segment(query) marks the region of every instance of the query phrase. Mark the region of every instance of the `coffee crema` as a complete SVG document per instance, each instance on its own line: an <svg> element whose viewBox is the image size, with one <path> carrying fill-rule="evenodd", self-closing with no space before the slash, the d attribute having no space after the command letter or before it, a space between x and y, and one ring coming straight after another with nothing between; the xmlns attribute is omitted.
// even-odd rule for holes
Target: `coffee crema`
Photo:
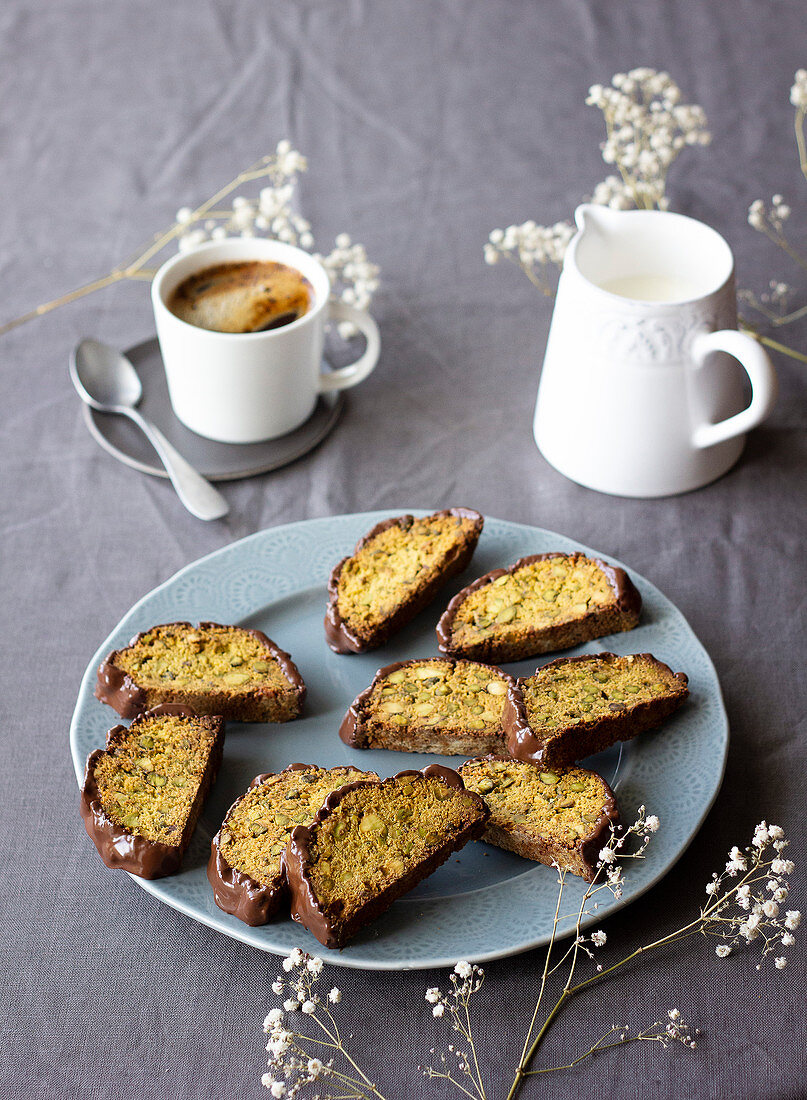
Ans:
<svg viewBox="0 0 807 1100"><path fill-rule="evenodd" d="M180 319L197 327L225 333L254 333L282 327L298 319L308 311L313 301L313 286L299 270L279 262L258 260L220 263L197 271L182 281L169 296L166 304L169 310Z"/></svg>

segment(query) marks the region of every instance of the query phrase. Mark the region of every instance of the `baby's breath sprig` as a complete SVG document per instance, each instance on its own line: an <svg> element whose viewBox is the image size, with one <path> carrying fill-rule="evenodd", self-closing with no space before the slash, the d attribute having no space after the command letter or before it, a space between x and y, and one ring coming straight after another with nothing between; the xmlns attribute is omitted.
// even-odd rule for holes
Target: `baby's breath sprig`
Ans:
<svg viewBox="0 0 807 1100"><path fill-rule="evenodd" d="M698 1029L693 1029L683 1021L679 1010L674 1008L669 1011L666 1020L656 1021L635 1034L631 1034L631 1029L626 1025L622 1026L614 1024L587 1050L564 1065L545 1067L527 1071L526 1076L537 1076L547 1073L573 1069L596 1053L643 1041L658 1042L664 1048L675 1042L694 1050L697 1046L696 1038L700 1033Z"/></svg>
<svg viewBox="0 0 807 1100"><path fill-rule="evenodd" d="M364 1073L346 1048L333 1010L343 999L340 990L334 986L324 998L314 990L324 968L323 960L295 948L283 962L283 971L272 984L272 990L282 1001L282 1007L273 1008L264 1019L264 1030L267 1034L268 1070L262 1077L262 1083L275 1100L292 1100L306 1087L324 1085L326 1093L306 1094L313 1100L386 1100L378 1088ZM311 1036L301 1029L308 1023L320 1030Z"/></svg>
<svg viewBox="0 0 807 1100"><path fill-rule="evenodd" d="M657 1020L637 1031L624 1024L613 1024L599 1039L565 1064L532 1068L532 1062L556 1019L570 998L647 952L697 935L717 937L716 956L725 959L740 947L760 942L762 958L772 957L775 970L784 970L788 962L782 951L793 945L802 918L799 910L783 910L790 888L788 878L795 866L783 854L788 844L781 827L763 822L756 827L751 843L743 850L735 846L729 852L723 872L714 874L706 887L707 900L693 921L605 967L595 953L606 946L609 937L601 928L585 936L582 932L583 919L596 913L599 903L593 899L604 889L618 899L622 895L625 860L642 859L661 821L641 806L635 822L625 830L613 829L599 854L597 872L578 906L574 936L556 962L554 957L567 874L558 868L558 895L549 944L544 958L537 999L507 1100L513 1100L530 1077L575 1068L596 1053L637 1042L658 1042L663 1048L675 1043L694 1051L699 1033L683 1020L679 1009L670 1009L665 1020ZM425 993L435 1017L447 1016L465 1040L472 1055L449 1044L450 1058L440 1054L440 1069L428 1068L425 1075L444 1079L473 1100L487 1100L472 1031L469 999L479 986L472 963L459 963L452 977L453 991L445 995L436 986ZM568 968L559 999L539 1024L548 978L562 968ZM576 980L577 968L586 958L594 962L594 973Z"/></svg>
<svg viewBox="0 0 807 1100"><path fill-rule="evenodd" d="M353 242L348 234L343 233L336 236L335 247L328 255L314 255L323 265L330 278L332 296L337 299L360 310L368 310L379 284L379 267L369 262L364 245ZM349 339L356 335L356 327L350 322L340 322L336 327L342 339Z"/></svg>
<svg viewBox="0 0 807 1100"><path fill-rule="evenodd" d="M768 205L763 199L755 199L748 208L748 222L751 227L763 234L780 249L800 268L807 271L807 258L792 244L787 235L787 225L792 209L781 194L775 194ZM740 302L764 318L772 328L778 329L807 317L807 304L794 309L788 308L792 290L788 284L779 280L770 280L768 291L758 295L751 290L741 290L738 295ZM807 69L800 69L795 73L789 101L795 108L794 129L800 169L807 180L807 138L805 134L805 121L807 117ZM806 355L780 342L760 333L757 326L745 317L742 328L761 343L792 358L807 363Z"/></svg>
<svg viewBox="0 0 807 1100"><path fill-rule="evenodd" d="M425 999L432 1007L433 1016L438 1019L444 1017L447 1011L453 1029L468 1043L468 1050L458 1049L451 1043L447 1049L454 1060L450 1064L444 1053L440 1055L441 1069L429 1066L422 1070L428 1079L444 1079L473 1100L487 1100L472 1032L469 1007L471 997L482 987L485 972L479 967L462 959L456 964L450 977L451 989L445 994L436 986L426 990ZM455 1071L459 1073L466 1083L454 1076Z"/></svg>
<svg viewBox="0 0 807 1100"><path fill-rule="evenodd" d="M263 236L312 251L315 243L309 222L293 209L299 174L307 171L307 159L285 139L279 142L274 152L262 157L197 207L184 206L177 211L174 223L105 275L1 325L0 336L20 325L96 291L125 280L151 280L157 269L147 265L175 241L180 252L188 252L209 240L219 240L234 236L245 238ZM353 243L347 234L339 234L331 252L325 256L317 255L331 278L331 297L367 310L379 285L379 267L368 260L364 246ZM233 192L256 181L268 181L255 198ZM344 339L355 335L355 327L344 322L338 326Z"/></svg>
<svg viewBox="0 0 807 1100"><path fill-rule="evenodd" d="M512 225L504 229L494 229L489 236L489 240L484 247L484 258L486 263L493 265L504 259L514 263L524 272L533 284L546 296L552 296L554 292L549 265L560 267L566 250L575 230L570 222L559 222L551 226L539 226L533 221L528 221L520 225Z"/></svg>
<svg viewBox="0 0 807 1100"><path fill-rule="evenodd" d="M716 953L720 959L729 956L738 946L760 940L763 958L773 955L776 970L784 970L787 956L776 953L796 942L794 935L802 920L799 910L780 910L790 891L788 877L794 869L793 862L782 855L788 844L781 827L763 822L756 827L751 843L743 850L733 846L722 873L713 875L706 887L707 899L697 918L675 931L635 951L605 968L597 963L595 973L579 982L572 981L581 953L593 958L593 949L606 945L606 933L599 931L586 938L579 933L583 916L597 907L588 906L589 898L605 887L620 896L623 871L618 861L642 856L652 835L660 826L657 816L647 816L643 806L635 823L628 831L640 840L635 852L625 852L626 835L613 835L600 853L598 873L580 904L576 935L560 962L570 958L569 972L559 1000L530 1044L545 988L546 976L559 967L549 968L549 960L554 944L557 920L548 949L536 1009L508 1099L513 1099L528 1076L578 1065L593 1053L639 1040L677 1041L694 1050L696 1033L681 1022L679 1010L671 1010L663 1026L658 1022L633 1035L617 1025L568 1065L532 1069L528 1068L565 1001L648 951L698 935L719 937ZM560 874L560 894L563 890L564 874ZM598 882L604 872L605 882ZM608 1042L618 1032L616 1040Z"/></svg>
<svg viewBox="0 0 807 1100"><path fill-rule="evenodd" d="M544 961L536 1003L507 1100L516 1096L530 1072L528 1068L566 1000L586 984L604 973L602 965L597 962L594 976L575 986L573 979L582 955L594 959L594 950L605 946L608 934L598 929L589 938L581 934L583 919L596 913L598 902L590 902L604 889L618 900L623 896L624 874L620 860L643 859L653 836L660 828L660 819L655 815L648 815L645 806L640 806L635 821L627 828L611 827L608 840L599 853L596 873L579 903L573 939L559 960L552 964L567 873L558 868L558 896L551 934ZM560 997L540 1028L536 1029L549 977L566 964L570 968ZM592 1047L584 1057L594 1052Z"/></svg>
<svg viewBox="0 0 807 1100"><path fill-rule="evenodd" d="M617 169L618 174L610 174L594 188L590 201L616 209L667 209L669 204L666 194L667 174L672 164L687 146L710 144L711 138L701 106L681 104L681 90L668 74L648 68L636 68L627 73L618 73L611 79L611 86L592 85L585 103L602 109L606 127L606 139L601 148L604 161ZM492 231L484 247L484 262L493 265L504 259L516 264L546 297L554 294L553 266L560 268L568 245L576 230L569 221L561 221L547 227L529 221Z"/></svg>
<svg viewBox="0 0 807 1100"><path fill-rule="evenodd" d="M608 205L616 208L667 209L666 182L669 168L687 146L708 145L711 141L704 109L698 105L681 103L681 90L668 74L644 67L614 75L610 87L596 84L590 88L585 104L596 106L603 112L606 128L606 140L600 147L604 161L618 169L622 187L616 177L610 177Z"/></svg>

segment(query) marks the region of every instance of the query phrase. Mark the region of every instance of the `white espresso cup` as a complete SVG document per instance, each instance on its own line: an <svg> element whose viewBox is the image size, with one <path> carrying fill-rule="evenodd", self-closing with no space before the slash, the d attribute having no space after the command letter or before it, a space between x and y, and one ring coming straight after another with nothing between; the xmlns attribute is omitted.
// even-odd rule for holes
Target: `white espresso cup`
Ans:
<svg viewBox="0 0 807 1100"><path fill-rule="evenodd" d="M198 435L225 443L251 443L277 438L299 427L313 413L319 394L354 386L365 379L375 367L380 353L380 337L376 323L368 313L330 299L330 280L322 264L300 248L262 238L239 238L207 243L187 253L177 254L161 266L152 282L152 303L172 407L178 419ZM245 261L270 261L282 263L299 271L313 287L309 307L303 315L281 327L258 332L228 333L200 328L177 317L167 306L173 291L189 276L213 265ZM366 337L366 350L353 364L334 371L322 371L322 359L325 324L327 320L352 322Z"/></svg>

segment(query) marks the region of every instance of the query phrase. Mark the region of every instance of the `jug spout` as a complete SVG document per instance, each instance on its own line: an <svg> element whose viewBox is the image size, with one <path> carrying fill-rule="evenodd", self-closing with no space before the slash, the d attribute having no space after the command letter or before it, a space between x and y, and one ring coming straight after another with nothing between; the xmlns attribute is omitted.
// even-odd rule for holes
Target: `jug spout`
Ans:
<svg viewBox="0 0 807 1100"><path fill-rule="evenodd" d="M606 206L590 203L583 203L576 208L574 218L581 237L590 231L604 235L615 231L619 222L624 218L624 211L614 210Z"/></svg>

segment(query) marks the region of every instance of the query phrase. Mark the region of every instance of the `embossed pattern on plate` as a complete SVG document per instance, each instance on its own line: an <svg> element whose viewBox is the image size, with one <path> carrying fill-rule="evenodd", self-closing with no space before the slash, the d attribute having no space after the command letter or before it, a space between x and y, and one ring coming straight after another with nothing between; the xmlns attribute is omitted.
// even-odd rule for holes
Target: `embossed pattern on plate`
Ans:
<svg viewBox="0 0 807 1100"><path fill-rule="evenodd" d="M482 961L508 956L548 942L557 894L555 872L480 842L470 844L341 951L326 951L303 928L286 919L253 929L216 908L205 870L210 841L228 807L258 772L277 770L296 760L331 766L350 762L385 775L437 760L457 767L462 759L347 748L336 733L345 709L381 665L407 657L436 655L435 623L449 597L472 578L532 552L580 550L619 564L608 552L595 552L570 539L539 528L488 518L470 569L446 588L445 600L439 600L381 650L361 656L337 656L326 645L322 627L329 570L378 520L407 511L402 509L305 521L259 532L192 563L138 602L100 646L84 675L71 725L70 744L79 784L88 752L104 744L106 731L118 721L114 712L93 698L96 670L103 656L142 629L175 619L211 620L259 627L294 657L310 689L304 718L284 725L228 725L223 766L178 876L152 882L132 880L165 903L234 938L279 955L299 945L334 964L378 971L453 965L460 958ZM720 787L728 744L728 726L717 676L708 655L677 608L652 585L627 567L644 600L642 619L636 630L593 641L567 653L613 651L624 654L647 650L690 677L691 699L665 726L590 759L614 788L624 817L629 821L640 803L663 820L644 861L629 864L622 900L600 893L596 922L640 897L671 868L697 832ZM575 912L585 887L578 879L568 885L566 912ZM550 657L503 667L522 676ZM99 874L113 873L104 869L87 839L86 859L97 859ZM571 933L575 920L570 916L560 923L560 935Z"/></svg>

